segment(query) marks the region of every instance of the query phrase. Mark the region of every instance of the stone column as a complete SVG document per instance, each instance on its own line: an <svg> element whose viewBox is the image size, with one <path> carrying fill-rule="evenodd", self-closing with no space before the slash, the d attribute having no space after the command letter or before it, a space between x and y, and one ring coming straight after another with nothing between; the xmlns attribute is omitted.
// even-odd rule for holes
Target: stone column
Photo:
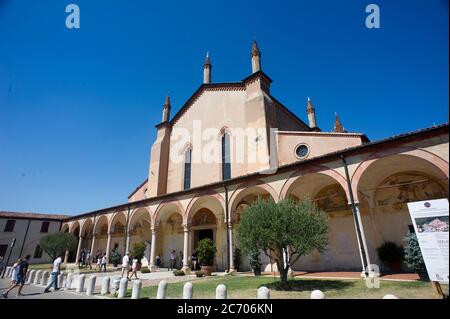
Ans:
<svg viewBox="0 0 450 319"><path fill-rule="evenodd" d="M77 264L80 256L82 241L83 237L81 236L80 235L77 249L75 264L76 262Z"/></svg>
<svg viewBox="0 0 450 319"><path fill-rule="evenodd" d="M366 261L368 266L368 270L370 274L373 270L371 268L371 263L370 259L369 252L363 226L360 212L359 207L359 203L355 203L355 211L357 219L359 226L360 233L361 237L361 239L365 253Z"/></svg>
<svg viewBox="0 0 450 319"><path fill-rule="evenodd" d="M96 235L94 232L92 239L90 250L90 253L91 257L93 256L94 252L95 243L96 239Z"/></svg>
<svg viewBox="0 0 450 319"><path fill-rule="evenodd" d="M233 255L234 251L233 246L233 238L232 223L230 222L228 222L227 228L228 228L227 230L229 234L229 247L230 263L230 267L229 272L235 272L234 260Z"/></svg>
<svg viewBox="0 0 450 319"><path fill-rule="evenodd" d="M184 225L184 240L183 245L184 243L183 250L183 265L182 270L186 273L184 274L189 274L190 272L190 268L188 263L188 259L189 251L188 252L189 246L189 227L186 225Z"/></svg>
<svg viewBox="0 0 450 319"><path fill-rule="evenodd" d="M131 236L129 232L128 233L126 239L126 244L125 253L129 251L130 249L130 244Z"/></svg>
<svg viewBox="0 0 450 319"><path fill-rule="evenodd" d="M111 232L108 232L107 244L106 249L106 255L107 261L109 264L110 253L111 237Z"/></svg>
<svg viewBox="0 0 450 319"><path fill-rule="evenodd" d="M149 261L150 266L149 268L151 272L157 271L156 270L155 258L156 248L156 229L152 228L151 248L150 259L150 263Z"/></svg>
<svg viewBox="0 0 450 319"><path fill-rule="evenodd" d="M65 251L64 262L62 263L67 264L68 260L69 252L68 250Z"/></svg>

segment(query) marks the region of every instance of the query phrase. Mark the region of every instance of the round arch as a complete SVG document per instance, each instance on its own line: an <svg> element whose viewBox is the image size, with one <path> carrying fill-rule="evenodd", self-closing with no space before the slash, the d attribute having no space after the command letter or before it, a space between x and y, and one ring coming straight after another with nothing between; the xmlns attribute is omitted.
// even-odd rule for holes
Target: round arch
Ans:
<svg viewBox="0 0 450 319"><path fill-rule="evenodd" d="M430 152L420 149L413 147L396 147L392 148L380 150L369 155L365 160L360 163L351 178L352 190L358 190L360 181L363 176L364 172L373 164L377 161L383 158L396 155L401 156L399 155L410 156L416 158L421 159L428 163L432 165L448 178L449 178L449 163L440 157Z"/></svg>
<svg viewBox="0 0 450 319"><path fill-rule="evenodd" d="M299 170L293 173L286 181L282 187L280 194L280 200L286 199L287 195L291 191L294 184L303 176L310 174L319 174L327 176L331 178L342 187L346 195L347 199L349 199L349 193L347 183L344 177L336 171L327 167L323 166L312 166L307 169Z"/></svg>

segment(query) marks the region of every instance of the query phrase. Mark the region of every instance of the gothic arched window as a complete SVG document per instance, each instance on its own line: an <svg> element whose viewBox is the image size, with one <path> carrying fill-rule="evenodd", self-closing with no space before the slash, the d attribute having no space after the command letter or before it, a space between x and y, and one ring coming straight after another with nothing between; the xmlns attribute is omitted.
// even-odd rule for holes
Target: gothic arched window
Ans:
<svg viewBox="0 0 450 319"><path fill-rule="evenodd" d="M187 148L185 152L184 171L184 190L186 190L190 189L191 185L191 149Z"/></svg>
<svg viewBox="0 0 450 319"><path fill-rule="evenodd" d="M231 178L231 170L230 149L230 137L229 135L225 133L222 137L222 174L223 180L227 180Z"/></svg>

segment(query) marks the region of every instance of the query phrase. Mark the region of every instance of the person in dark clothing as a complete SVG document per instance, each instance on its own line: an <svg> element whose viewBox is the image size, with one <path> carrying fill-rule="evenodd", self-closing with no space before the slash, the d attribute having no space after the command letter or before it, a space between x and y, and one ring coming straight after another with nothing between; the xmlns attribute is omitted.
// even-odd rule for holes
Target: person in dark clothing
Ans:
<svg viewBox="0 0 450 319"><path fill-rule="evenodd" d="M6 291L2 294L4 298L7 298L8 293L12 290L17 287L19 287L17 296L22 296L21 292L25 283L29 265L29 261L31 257L30 255L27 255L24 260L20 263L19 269L18 271L15 285L11 287Z"/></svg>

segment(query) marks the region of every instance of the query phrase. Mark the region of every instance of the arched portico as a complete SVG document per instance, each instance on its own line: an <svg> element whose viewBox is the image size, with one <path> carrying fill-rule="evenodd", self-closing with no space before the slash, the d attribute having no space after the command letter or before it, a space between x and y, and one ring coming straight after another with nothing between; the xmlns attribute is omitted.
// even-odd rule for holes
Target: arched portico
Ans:
<svg viewBox="0 0 450 319"><path fill-rule="evenodd" d="M178 202L168 202L159 206L155 214L154 229L155 236L151 243L155 254L161 258L162 266L165 267L169 267L171 253L173 250L179 259L180 251L183 251L183 214ZM180 259L178 263L182 263Z"/></svg>
<svg viewBox="0 0 450 319"><path fill-rule="evenodd" d="M284 198L301 199L310 199L327 214L327 219L329 227L329 231L328 236L329 242L324 252L313 251L311 254L302 257L291 267L295 270L322 270L326 269L337 270L361 270L363 264L359 252L359 248L353 214L349 205L349 201L346 191L343 187L340 175L330 174L325 174L321 172L314 172L306 174L298 174L291 182L284 195Z"/></svg>
<svg viewBox="0 0 450 319"><path fill-rule="evenodd" d="M408 232L413 230L412 223L407 205L410 202L443 198L448 198L448 177L446 171L423 157L413 155L397 154L384 156L375 160L371 160L368 165L359 165L365 170L355 172L355 178L354 183L363 222L366 226L366 234L369 252L373 263L383 266L378 258L377 250L384 242L391 241L401 246L405 245L403 239ZM385 267L384 270L393 270Z"/></svg>
<svg viewBox="0 0 450 319"><path fill-rule="evenodd" d="M229 225L230 251L230 255L233 256L235 247L239 247L239 243L237 241L235 230L241 218L245 212L245 209L252 203L259 198L270 199L276 202L278 201L278 195L272 187L261 181L255 181L249 183L241 184L233 193L230 199L230 221ZM241 263L241 270L250 270L251 268L248 262L248 257L244 254L242 254ZM263 265L263 269L271 271L271 266L270 260L262 253L261 258ZM230 268L234 269L234 259Z"/></svg>
<svg viewBox="0 0 450 319"><path fill-rule="evenodd" d="M106 252L108 259L110 259L111 252L117 249L121 255L126 254L126 238L127 220L127 216L125 212L119 211L113 215L109 224L109 234L108 241L110 242L107 248L109 248Z"/></svg>
<svg viewBox="0 0 450 319"><path fill-rule="evenodd" d="M132 250L133 244L138 242L142 242L146 243L146 249L145 253L144 258L142 262L144 266L148 265L150 254L151 232L151 216L150 212L148 208L142 207L134 210L130 217L130 220L128 224L127 239L127 250Z"/></svg>
<svg viewBox="0 0 450 319"><path fill-rule="evenodd" d="M223 199L219 194L212 192L201 196L197 196L189 203L184 220L187 227L188 234L185 238L188 240L187 249L187 254L190 255L197 247L200 240L207 238L212 239L217 249L216 258L214 262L216 270L223 270L227 269L227 260L228 256L227 251L226 227L225 220L225 204Z"/></svg>
<svg viewBox="0 0 450 319"><path fill-rule="evenodd" d="M73 222L69 229L69 232L75 236L77 241L77 246L72 250L66 253L67 258L65 258L66 262L75 262L78 260L77 257L77 253L79 250L80 235L81 227L79 221L74 221L76 222Z"/></svg>

